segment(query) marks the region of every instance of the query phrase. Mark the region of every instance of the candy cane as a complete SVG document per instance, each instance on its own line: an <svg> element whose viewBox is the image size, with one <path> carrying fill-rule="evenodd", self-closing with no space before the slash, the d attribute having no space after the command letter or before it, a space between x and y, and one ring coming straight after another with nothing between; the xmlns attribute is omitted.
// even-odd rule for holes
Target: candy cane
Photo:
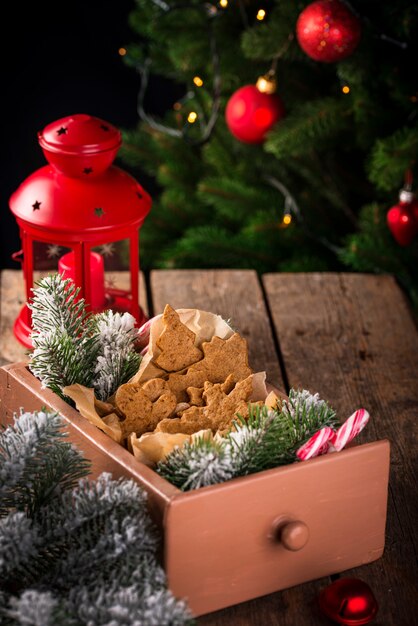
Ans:
<svg viewBox="0 0 418 626"><path fill-rule="evenodd" d="M141 355L146 353L148 346L151 326L153 322L160 318L162 315L160 314L150 319L146 322L138 329L137 334L137 347L142 348Z"/></svg>
<svg viewBox="0 0 418 626"><path fill-rule="evenodd" d="M325 427L318 431L304 444L297 450L296 455L300 460L306 460L325 453L328 451L329 441L334 437L335 433L331 427Z"/></svg>
<svg viewBox="0 0 418 626"><path fill-rule="evenodd" d="M363 408L362 408L354 412L334 434L330 442L330 452L339 451L343 449L346 445L348 443L361 432L369 420L370 416L368 412Z"/></svg>

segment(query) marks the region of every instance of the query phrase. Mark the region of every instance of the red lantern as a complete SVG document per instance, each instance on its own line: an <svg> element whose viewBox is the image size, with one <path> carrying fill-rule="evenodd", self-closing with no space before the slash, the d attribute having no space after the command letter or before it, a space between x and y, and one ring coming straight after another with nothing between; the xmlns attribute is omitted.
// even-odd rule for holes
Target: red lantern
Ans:
<svg viewBox="0 0 418 626"><path fill-rule="evenodd" d="M28 177L11 196L10 206L20 228L22 250L13 257L22 261L27 301L31 298L34 270L53 271L58 269L65 277L72 278L80 290L81 297L85 298L87 307L94 312L110 308L122 312L129 311L140 325L145 319L139 305L139 230L151 207L151 198L135 179L112 164L121 145L121 134L119 130L103 120L79 113L52 123L38 134L39 142L49 163ZM116 264L115 253L118 249L129 267L130 285L126 290L117 289L105 283L105 270L120 269ZM30 310L26 302L14 324L15 335L25 346L30 347L31 319Z"/></svg>

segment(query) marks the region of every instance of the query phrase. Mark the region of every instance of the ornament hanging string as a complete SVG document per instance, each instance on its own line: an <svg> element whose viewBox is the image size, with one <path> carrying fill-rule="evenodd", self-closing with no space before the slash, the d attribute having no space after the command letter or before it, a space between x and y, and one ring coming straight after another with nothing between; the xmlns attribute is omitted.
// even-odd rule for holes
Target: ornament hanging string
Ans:
<svg viewBox="0 0 418 626"><path fill-rule="evenodd" d="M272 60L271 67L269 71L274 77L276 74L278 62L284 55L288 50L290 46L294 39L294 33L292 32L288 35L287 39L275 55Z"/></svg>
<svg viewBox="0 0 418 626"><path fill-rule="evenodd" d="M206 123L202 122L201 115L199 119L202 131L201 136L197 139L191 138L188 133L189 125L180 130L160 123L145 111L144 105L149 79L150 70L152 62L149 56L143 64L136 66L141 78L141 85L138 96L137 109L140 118L149 125L153 129L173 137L183 138L189 145L197 147L204 145L210 138L214 129L220 111L221 93L221 84L220 61L218 47L211 20L219 14L216 8L208 3L202 6L192 6L185 4L178 4L171 7L161 0L152 0L154 4L163 10L166 15L176 10L191 9L204 10L209 19L208 20L209 40L211 55L213 75L212 90L212 103L209 117Z"/></svg>

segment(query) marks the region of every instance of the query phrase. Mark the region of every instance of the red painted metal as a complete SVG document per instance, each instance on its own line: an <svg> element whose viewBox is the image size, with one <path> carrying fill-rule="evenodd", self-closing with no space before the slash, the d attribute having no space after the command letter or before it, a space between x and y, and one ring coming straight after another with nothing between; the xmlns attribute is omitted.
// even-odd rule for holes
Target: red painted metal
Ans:
<svg viewBox="0 0 418 626"><path fill-rule="evenodd" d="M106 289L104 308L110 308L120 311L129 311L140 324L145 320L138 301L139 248L138 244L139 230L151 207L151 197L135 179L112 163L121 144L121 132L106 121L84 114L79 114L63 118L46 126L38 135L39 142L49 163L29 176L11 196L10 206L20 228L23 253L23 269L26 286L26 299L30 300L33 284L34 256L33 248L34 242L43 242L70 249L74 252L74 280L92 311L90 294L91 290L90 261L92 248L125 239L129 241L129 263L131 279L131 289L126 291ZM31 348L30 337L31 327L30 312L26 302L15 323L15 335L25 345Z"/></svg>

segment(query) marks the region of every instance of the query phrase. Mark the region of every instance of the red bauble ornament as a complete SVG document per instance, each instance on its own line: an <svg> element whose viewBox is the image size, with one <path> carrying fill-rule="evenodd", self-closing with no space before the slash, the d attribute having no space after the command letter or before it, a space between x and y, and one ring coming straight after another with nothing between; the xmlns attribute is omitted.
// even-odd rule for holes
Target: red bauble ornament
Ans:
<svg viewBox="0 0 418 626"><path fill-rule="evenodd" d="M262 143L265 139L266 133L272 128L275 123L283 117L285 113L283 103L277 94L262 92L258 89L256 85L246 85L235 92L228 101L225 114L227 125L232 135L244 143L257 144Z"/></svg>
<svg viewBox="0 0 418 626"><path fill-rule="evenodd" d="M387 219L388 226L393 236L398 243L403 246L409 246L418 232L418 203L413 193L407 190L401 190L399 197L399 203L388 210Z"/></svg>
<svg viewBox="0 0 418 626"><path fill-rule="evenodd" d="M328 63L337 62L351 55L359 43L361 32L361 24L358 18L339 0L319 0L307 6L299 16L296 28L297 39L301 47L308 56L314 60Z"/></svg>
<svg viewBox="0 0 418 626"><path fill-rule="evenodd" d="M323 590L320 594L319 599L319 604L321 609L326 616L338 623L347 626L359 626L370 623L374 618L378 609L378 604L369 586L364 582L358 579L352 578L343 578L336 581Z"/></svg>

